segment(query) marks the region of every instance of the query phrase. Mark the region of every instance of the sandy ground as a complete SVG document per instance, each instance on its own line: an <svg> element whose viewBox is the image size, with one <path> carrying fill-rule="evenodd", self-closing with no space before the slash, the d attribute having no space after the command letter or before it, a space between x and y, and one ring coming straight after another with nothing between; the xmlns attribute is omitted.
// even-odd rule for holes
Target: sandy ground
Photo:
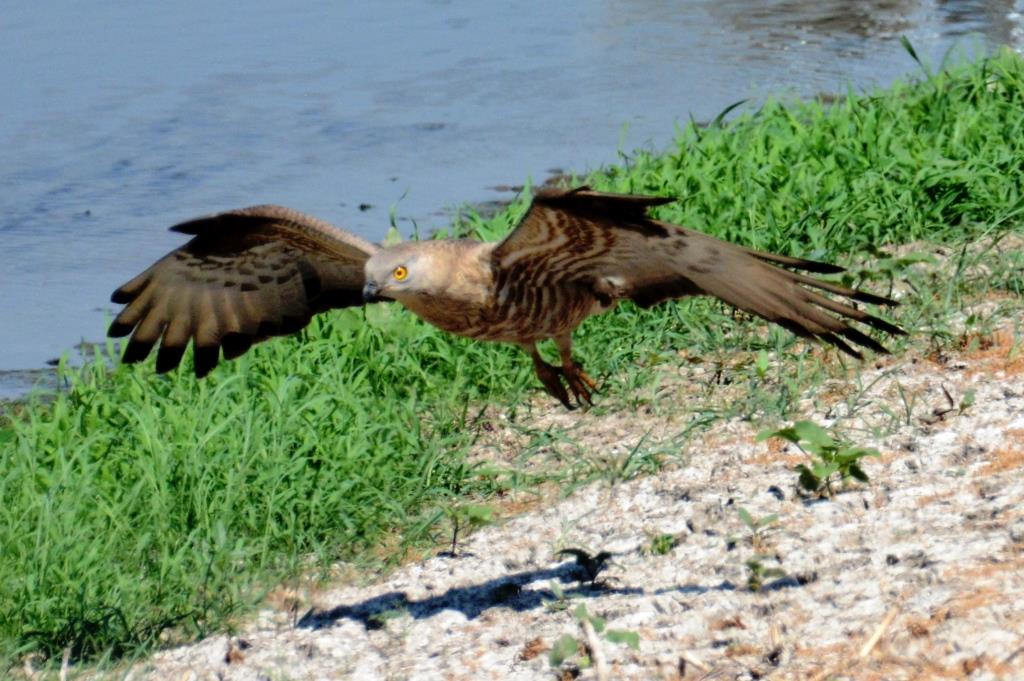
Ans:
<svg viewBox="0 0 1024 681"><path fill-rule="evenodd" d="M133 679L761 679L1024 679L1024 358L1015 332L1008 330L983 339L975 350L945 357L898 357L861 371L861 381L838 380L803 403L803 416L825 426L839 420L859 443L880 449L881 458L864 460L871 483L844 490L828 501L798 494L793 466L806 459L796 448L777 440L756 443L754 426L739 420L718 423L679 454L679 464L628 482L597 482L560 500L542 503L465 538L458 557L442 555L404 566L376 583L279 591L260 615L235 634L161 652L128 672ZM637 432L649 432L648 441L669 443L682 426L671 413L571 413L537 409L535 429L572 424L574 432L591 434L581 446L612 459L637 445ZM588 634L573 613L581 603L613 629L637 633L639 649ZM555 552L568 546L613 553L612 562L592 585L572 559ZM523 435L492 414L480 455L510 452ZM579 639L578 651L559 667L550 665L548 651L566 633ZM785 575L767 575L759 592L749 589L747 561L756 556ZM742 506L756 519L775 513L779 519L755 536L739 519ZM650 550L653 536L671 534L676 546L660 556ZM666 381L664 391L686 391L681 381ZM506 513L520 502L508 499Z"/></svg>

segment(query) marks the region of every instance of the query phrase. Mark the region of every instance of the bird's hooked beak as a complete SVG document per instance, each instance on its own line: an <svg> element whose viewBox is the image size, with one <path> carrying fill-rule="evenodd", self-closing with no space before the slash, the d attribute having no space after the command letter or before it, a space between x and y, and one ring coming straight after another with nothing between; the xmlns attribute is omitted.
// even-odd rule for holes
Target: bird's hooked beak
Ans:
<svg viewBox="0 0 1024 681"><path fill-rule="evenodd" d="M370 281L364 283L362 294L364 303L370 303L382 300L382 298L379 294L380 288L376 282Z"/></svg>

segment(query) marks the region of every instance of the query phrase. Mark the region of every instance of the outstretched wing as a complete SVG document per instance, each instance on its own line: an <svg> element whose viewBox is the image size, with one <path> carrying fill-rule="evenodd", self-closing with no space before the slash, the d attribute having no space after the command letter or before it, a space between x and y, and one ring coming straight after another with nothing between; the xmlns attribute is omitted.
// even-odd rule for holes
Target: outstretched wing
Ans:
<svg viewBox="0 0 1024 681"><path fill-rule="evenodd" d="M703 233L649 218L646 210L674 199L601 193L582 187L571 190L539 192L519 225L493 252L492 263L500 279L533 282L538 286L584 286L599 300L609 304L616 299L630 299L645 308L667 299L691 295L712 295L734 306L785 327L800 336L819 338L858 358L862 355L846 341L883 353L887 350L871 337L848 323L853 320L892 334L904 335L900 327L817 292L824 291L857 301L892 306L896 301L778 267L783 266L818 273L842 272L838 266L753 250L720 240Z"/></svg>
<svg viewBox="0 0 1024 681"><path fill-rule="evenodd" d="M195 373L201 378L217 365L222 347L225 359L232 359L246 352L252 344L268 337L293 333L307 325L313 314L335 307L361 305L365 262L377 247L347 232L315 218L284 207L263 205L216 214L175 225L171 230L195 236L187 243L171 252L114 292L111 301L125 305L107 331L113 337L131 336L122 360L127 363L142 361L160 340L156 368L161 374L178 366L189 341L193 340Z"/></svg>

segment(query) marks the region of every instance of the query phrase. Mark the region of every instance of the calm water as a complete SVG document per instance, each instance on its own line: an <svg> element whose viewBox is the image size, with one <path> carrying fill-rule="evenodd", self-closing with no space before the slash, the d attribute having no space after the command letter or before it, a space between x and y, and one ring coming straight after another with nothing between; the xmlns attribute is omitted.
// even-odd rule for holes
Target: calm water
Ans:
<svg viewBox="0 0 1024 681"><path fill-rule="evenodd" d="M164 228L193 215L255 203L278 202L306 210L371 238L383 237L393 206L405 232L442 226L458 204L510 198L495 187L545 178L552 167L582 170L615 161L617 148L666 146L678 121L708 119L737 99L783 93L800 94L885 84L916 69L897 41L906 34L922 54L937 64L952 46L1021 45L1023 0L960 1L640 0L515 1L496 3L413 0L372 3L252 0L241 7L194 1L118 3L79 0L7 4L0 16L0 150L0 369L36 369L82 340L101 340L111 290L183 240ZM9 373L0 393L20 389Z"/></svg>

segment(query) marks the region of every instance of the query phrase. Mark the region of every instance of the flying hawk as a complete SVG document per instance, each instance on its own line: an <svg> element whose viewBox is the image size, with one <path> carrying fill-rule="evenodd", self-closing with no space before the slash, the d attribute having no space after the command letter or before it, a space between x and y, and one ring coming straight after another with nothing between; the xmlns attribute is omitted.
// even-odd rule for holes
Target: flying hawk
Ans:
<svg viewBox="0 0 1024 681"><path fill-rule="evenodd" d="M127 363L142 361L160 341L155 370L162 373L177 367L191 339L196 377L206 376L223 356L233 360L264 338L298 332L317 312L383 300L396 300L426 321L446 331L475 339L515 343L528 352L545 390L571 409L569 390L578 404L590 403L594 383L572 356L571 333L586 319L628 299L645 308L672 298L708 294L806 337L818 338L860 359L859 346L886 354L884 346L849 323L854 321L891 334L905 334L899 327L818 291L877 305L895 305L890 299L807 276L792 269L825 274L843 271L835 265L751 250L696 231L647 217L647 209L673 201L668 198L602 193L583 188L539 191L518 226L500 243L466 239L418 241L380 247L318 219L281 206L263 205L202 217L170 228L194 237L114 292L111 301L125 305L108 329L113 338L131 335L122 360ZM560 354L561 366L547 364L538 352L537 342L553 338Z"/></svg>

